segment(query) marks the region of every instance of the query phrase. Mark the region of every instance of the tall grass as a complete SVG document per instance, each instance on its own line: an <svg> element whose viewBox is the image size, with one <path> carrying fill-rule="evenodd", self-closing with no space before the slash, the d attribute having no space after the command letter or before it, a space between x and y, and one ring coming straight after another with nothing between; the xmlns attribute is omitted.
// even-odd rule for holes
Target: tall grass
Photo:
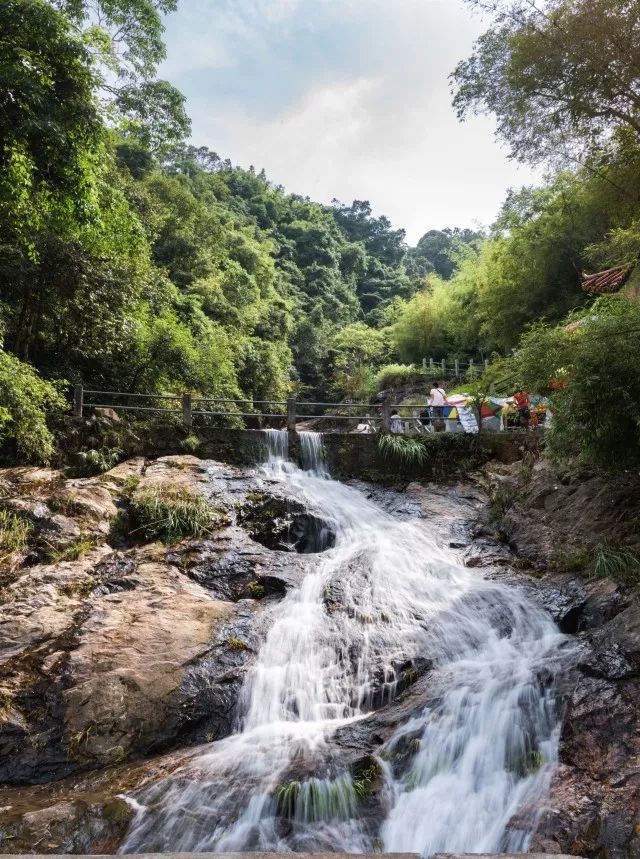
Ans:
<svg viewBox="0 0 640 859"><path fill-rule="evenodd" d="M12 512L6 509L0 509L0 563L7 563L27 548L29 537L32 531L32 526L27 520Z"/></svg>
<svg viewBox="0 0 640 859"><path fill-rule="evenodd" d="M187 487L167 481L163 481L135 492L131 499L131 509L135 527L131 533L140 532L146 539L157 539L168 544L174 543L186 537L207 537L227 521L224 512L210 504L208 500Z"/></svg>
<svg viewBox="0 0 640 859"><path fill-rule="evenodd" d="M604 543L595 550L593 575L598 578L608 577L617 580L636 582L640 581L640 555L631 548L622 546L614 546Z"/></svg>
<svg viewBox="0 0 640 859"><path fill-rule="evenodd" d="M427 457L427 452L425 447L418 439L399 435L389 434L381 434L378 438L378 448L385 459L391 459L407 465L418 465L424 462Z"/></svg>

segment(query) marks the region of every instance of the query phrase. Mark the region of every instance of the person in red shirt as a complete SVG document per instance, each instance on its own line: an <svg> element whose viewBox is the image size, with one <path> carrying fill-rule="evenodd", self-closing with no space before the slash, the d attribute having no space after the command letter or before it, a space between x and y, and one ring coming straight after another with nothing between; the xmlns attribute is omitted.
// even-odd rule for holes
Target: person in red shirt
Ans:
<svg viewBox="0 0 640 859"><path fill-rule="evenodd" d="M529 395L527 391L520 391L515 393L514 394L514 399L519 410L520 424L524 428L529 428L531 414L529 404Z"/></svg>

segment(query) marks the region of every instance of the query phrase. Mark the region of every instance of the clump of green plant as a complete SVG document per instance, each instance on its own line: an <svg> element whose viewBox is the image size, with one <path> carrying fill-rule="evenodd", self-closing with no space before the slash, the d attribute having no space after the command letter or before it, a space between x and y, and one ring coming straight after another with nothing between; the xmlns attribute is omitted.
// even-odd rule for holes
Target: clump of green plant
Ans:
<svg viewBox="0 0 640 859"><path fill-rule="evenodd" d="M117 745L111 749L111 764L119 764L124 762L127 758L127 753L122 745Z"/></svg>
<svg viewBox="0 0 640 859"><path fill-rule="evenodd" d="M640 581L640 555L629 547L612 545L604 542L596 549L594 557L593 576L597 578L608 577L619 581L634 582Z"/></svg>
<svg viewBox="0 0 640 859"><path fill-rule="evenodd" d="M0 563L8 563L18 555L26 550L32 530L32 525L27 520L12 512L3 508L0 511Z"/></svg>
<svg viewBox="0 0 640 859"><path fill-rule="evenodd" d="M47 552L47 560L51 563L57 563L76 560L89 551L95 546L95 541L85 537L77 540L64 548L58 549L51 546Z"/></svg>
<svg viewBox="0 0 640 859"><path fill-rule="evenodd" d="M550 565L554 571L564 573L580 572L586 568L589 563L590 557L589 551L585 549L580 549L574 552L566 553L560 550Z"/></svg>
<svg viewBox="0 0 640 859"><path fill-rule="evenodd" d="M197 494L187 487L167 481L163 481L135 492L131 499L131 508L134 525L132 533L141 532L146 539L157 539L168 544L174 543L186 537L202 538L210 535L226 521L223 511L216 508L202 495Z"/></svg>
<svg viewBox="0 0 640 859"><path fill-rule="evenodd" d="M117 447L111 448L105 447L98 450L94 449L80 450L76 455L79 470L84 474L89 475L100 474L109 470L117 465L120 461L124 453L122 449Z"/></svg>
<svg viewBox="0 0 640 859"><path fill-rule="evenodd" d="M87 746L93 730L93 725L88 725L88 726L72 734L69 739L68 744L68 752L70 758L76 758L81 755L83 747Z"/></svg>
<svg viewBox="0 0 640 859"><path fill-rule="evenodd" d="M258 600L263 598L265 594L265 590L264 586L257 581L250 581L246 589L249 594L251 598Z"/></svg>
<svg viewBox="0 0 640 859"><path fill-rule="evenodd" d="M378 448L385 459L393 459L407 465L418 465L424 462L427 456L427 452L424 446L418 439L392 434L385 433L380 435L378 439Z"/></svg>
<svg viewBox="0 0 640 859"><path fill-rule="evenodd" d="M374 785L382 773L382 769L376 758L368 758L365 762L355 767L353 775L353 783L356 794L360 800L365 799L371 794Z"/></svg>
<svg viewBox="0 0 640 859"><path fill-rule="evenodd" d="M231 649L235 651L245 651L249 649L248 644L244 641L236 637L228 637L226 640L226 645Z"/></svg>
<svg viewBox="0 0 640 859"><path fill-rule="evenodd" d="M199 448L201 444L200 438L194 434L190 434L181 441L180 445L182 449L189 453L195 453Z"/></svg>
<svg viewBox="0 0 640 859"><path fill-rule="evenodd" d="M507 485L500 485L492 492L490 503L490 507L492 514L497 521L502 520L508 510L512 505L516 497L517 493L514 487Z"/></svg>
<svg viewBox="0 0 640 859"><path fill-rule="evenodd" d="M515 767L516 772L522 777L533 775L544 765L545 759L542 753L538 750L534 749L525 754L522 755L518 760Z"/></svg>
<svg viewBox="0 0 640 859"><path fill-rule="evenodd" d="M139 475L131 475L126 478L122 487L122 491L125 496L129 498L132 496L137 489L140 483L141 479Z"/></svg>
<svg viewBox="0 0 640 859"><path fill-rule="evenodd" d="M282 816L289 818L293 817L295 813L296 802L300 792L301 786L299 781L291 781L286 783L279 785L275 793L278 809L278 813Z"/></svg>

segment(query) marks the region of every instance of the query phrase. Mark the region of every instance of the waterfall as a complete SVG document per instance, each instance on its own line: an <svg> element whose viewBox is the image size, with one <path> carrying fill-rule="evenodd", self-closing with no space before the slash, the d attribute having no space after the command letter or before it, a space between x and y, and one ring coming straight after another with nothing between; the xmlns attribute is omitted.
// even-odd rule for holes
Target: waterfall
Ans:
<svg viewBox="0 0 640 859"><path fill-rule="evenodd" d="M477 570L464 568L454 551L443 547L428 520L404 519L385 511L361 491L328 478L319 435L299 434L304 470L287 461L287 432L267 431L269 454L264 470L265 479L281 482L332 521L337 533L335 546L319 555L299 585L273 606L269 631L243 684L238 732L208 746L196 759L136 797L140 805L121 852L329 851L368 852L485 852L526 850L532 821L523 811L543 795L557 758L559 726L552 677L562 660L563 638L548 615L516 588L483 579ZM395 698L406 665L431 665L422 699L386 743L371 768L382 783L377 814L366 816L367 782L343 764L344 750L335 744L340 730L365 727L372 709Z"/></svg>
<svg viewBox="0 0 640 859"><path fill-rule="evenodd" d="M298 433L300 447L302 468L319 476L325 477L329 478L329 473L326 467L325 458L325 452L322 440L322 434L314 432L304 431Z"/></svg>

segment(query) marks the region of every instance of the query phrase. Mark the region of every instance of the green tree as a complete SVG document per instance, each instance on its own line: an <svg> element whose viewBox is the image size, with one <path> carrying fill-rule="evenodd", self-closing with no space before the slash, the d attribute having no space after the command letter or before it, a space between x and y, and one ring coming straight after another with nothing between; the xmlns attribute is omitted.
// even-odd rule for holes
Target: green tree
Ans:
<svg viewBox="0 0 640 859"><path fill-rule="evenodd" d="M68 22L41 0L8 0L0 6L0 78L2 85L0 96L0 218L3 224L2 249L5 254L20 247L33 258L35 254L34 238L45 218L55 209L62 218L88 219L95 214L90 201L92 162L101 148L102 128L93 95L95 81L87 49L73 32Z"/></svg>
<svg viewBox="0 0 640 859"><path fill-rule="evenodd" d="M612 470L638 465L640 461L640 377L637 371L637 338L640 331L640 304L620 296L610 296L597 301L585 317L570 317L567 321L579 322L575 327L536 325L524 336L518 350L507 363L506 368L514 383L540 393L548 393L553 404L553 421L549 441L549 451L558 458L577 458L589 464Z"/></svg>
<svg viewBox="0 0 640 859"><path fill-rule="evenodd" d="M41 379L33 367L20 361L0 348L0 449L5 457L15 461L16 454L22 461L48 463L53 456L55 445L51 424L60 416L67 404L58 387Z"/></svg>
<svg viewBox="0 0 640 859"><path fill-rule="evenodd" d="M477 40L472 56L458 65L452 77L458 88L453 102L461 118L469 112L489 111L497 116L499 136L510 145L512 153L520 159L535 162L564 156L571 160L602 148L615 128L628 129L640 139L640 95L637 84L640 71L640 5L634 0L526 0L469 0L472 4L494 13L494 25Z"/></svg>

